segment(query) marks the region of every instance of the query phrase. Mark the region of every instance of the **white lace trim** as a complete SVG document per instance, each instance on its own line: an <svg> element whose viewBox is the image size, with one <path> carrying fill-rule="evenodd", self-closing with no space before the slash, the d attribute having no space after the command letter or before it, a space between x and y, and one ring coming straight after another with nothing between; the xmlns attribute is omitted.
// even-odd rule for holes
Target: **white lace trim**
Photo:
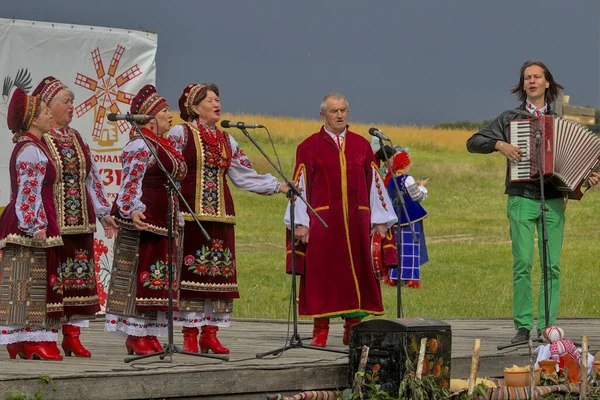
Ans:
<svg viewBox="0 0 600 400"><path fill-rule="evenodd" d="M89 328L90 322L90 320L86 319L84 320L70 320L66 323L63 325L71 325L76 326L82 328Z"/></svg>
<svg viewBox="0 0 600 400"><path fill-rule="evenodd" d="M144 336L167 336L167 325L166 314L163 312L159 312L157 320L150 320L123 316L106 313L104 330L107 332L119 332L127 335L143 337Z"/></svg>
<svg viewBox="0 0 600 400"><path fill-rule="evenodd" d="M0 345L5 345L15 343L28 341L33 342L57 342L58 338L57 331L39 327L17 326L0 326Z"/></svg>
<svg viewBox="0 0 600 400"><path fill-rule="evenodd" d="M222 327L229 327L231 320L231 313L216 313L186 312L174 312L174 325L188 327L200 327L206 325Z"/></svg>

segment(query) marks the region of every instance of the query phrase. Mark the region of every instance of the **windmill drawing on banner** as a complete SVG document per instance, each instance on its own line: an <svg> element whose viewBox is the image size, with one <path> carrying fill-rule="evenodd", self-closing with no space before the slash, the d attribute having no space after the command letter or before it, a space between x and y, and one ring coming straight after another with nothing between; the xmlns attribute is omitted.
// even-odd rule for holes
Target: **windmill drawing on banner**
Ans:
<svg viewBox="0 0 600 400"><path fill-rule="evenodd" d="M12 136L6 125L6 116L11 95L17 87L30 94L37 83L45 76L54 76L70 88L74 96L73 118L69 127L79 132L89 150L96 172L95 180L102 182L109 204L115 200L124 177L122 169L122 150L130 139L131 125L125 121L110 122L107 117L111 113L124 113L128 111L135 94L146 84L154 84L156 75L157 33L119 28L0 18L0 54L7 56L0 58L0 132L6 140ZM113 256L113 241L105 237L102 227L98 224L94 239L94 265L97 275L98 296L102 307L106 299ZM10 185L9 162L13 146L0 146L0 209L10 201Z"/></svg>
<svg viewBox="0 0 600 400"><path fill-rule="evenodd" d="M111 146L118 142L118 135L129 131L131 127L126 121L118 121L114 123L106 121L107 113L120 113L119 103L129 106L134 95L122 90L122 86L143 74L137 63L127 69L116 77L116 73L121 59L126 49L119 44L114 52L108 70L105 70L99 47L91 51L96 76L96 80L81 73L77 73L75 84L92 92L91 96L75 107L76 114L79 119L91 110L94 110L94 123L91 138L101 146ZM114 126L108 129L103 129L106 122Z"/></svg>

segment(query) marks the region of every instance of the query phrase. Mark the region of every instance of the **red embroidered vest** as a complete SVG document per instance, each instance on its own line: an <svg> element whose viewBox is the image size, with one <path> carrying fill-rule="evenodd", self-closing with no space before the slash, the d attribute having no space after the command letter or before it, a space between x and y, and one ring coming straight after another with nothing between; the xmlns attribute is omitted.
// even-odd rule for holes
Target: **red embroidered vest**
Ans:
<svg viewBox="0 0 600 400"><path fill-rule="evenodd" d="M235 214L234 205L226 177L227 169L219 166L208 145L202 141L199 130L194 124L184 123L185 136L184 143L185 148L183 154L188 166L188 173L182 182L182 194L200 221L211 221L235 224ZM226 152L231 155L229 136L224 132L218 133L225 135L225 145L230 149ZM187 211L182 209L185 221L193 220Z"/></svg>
<svg viewBox="0 0 600 400"><path fill-rule="evenodd" d="M45 134L44 138L52 154L56 160L58 178L55 182L57 221L62 234L83 234L96 232L96 217L93 204L86 187L86 179L91 169L91 160L79 132L71 128L67 128L67 133L61 136L50 133Z"/></svg>
<svg viewBox="0 0 600 400"><path fill-rule="evenodd" d="M32 238L19 229L19 222L16 213L16 197L19 189L17 181L18 175L15 165L18 155L26 144L38 146L34 141L25 139L17 142L10 157L9 169L11 185L11 196L10 201L0 217L0 248L4 248L7 243L9 243L31 247L51 247L64 245L63 244L56 218L56 211L54 199L54 182L56 178L56 169L51 159L47 164L44 179L40 184L41 188L42 203L47 220L46 241L41 243L32 241Z"/></svg>

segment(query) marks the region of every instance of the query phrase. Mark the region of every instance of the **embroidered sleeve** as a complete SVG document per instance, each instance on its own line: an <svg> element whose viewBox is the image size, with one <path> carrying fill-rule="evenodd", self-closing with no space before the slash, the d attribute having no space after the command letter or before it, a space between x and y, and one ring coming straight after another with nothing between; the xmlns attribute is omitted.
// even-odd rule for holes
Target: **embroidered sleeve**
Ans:
<svg viewBox="0 0 600 400"><path fill-rule="evenodd" d="M17 181L18 191L16 199L16 212L19 223L19 228L28 235L31 236L40 230L46 229L48 223L42 201L42 196L41 192L43 180L45 176L48 160L41 150L34 145L25 145L17 157L16 161Z"/></svg>
<svg viewBox="0 0 600 400"><path fill-rule="evenodd" d="M134 211L146 211L146 206L141 202L142 192L142 182L147 166L153 157L142 139L135 139L127 144L123 150L122 161L123 168L122 172L123 176L123 180L116 201L121 217L129 219Z"/></svg>
<svg viewBox="0 0 600 400"><path fill-rule="evenodd" d="M309 217L306 204L301 200L294 198L294 216L295 220L294 221L295 225L301 225L309 228ZM305 168L304 164L300 164L302 165L297 166L295 176L294 183L296 187L300 189L301 193L304 194L306 187ZM290 213L290 203L289 200L284 218L284 223L289 230L291 226Z"/></svg>
<svg viewBox="0 0 600 400"><path fill-rule="evenodd" d="M371 224L384 224L389 228L397 222L397 218L391 201L384 184L383 179L377 166L374 162L371 164L372 174L372 180L370 190Z"/></svg>
<svg viewBox="0 0 600 400"><path fill-rule="evenodd" d="M103 183L95 163L89 147L84 139L83 141L85 146L84 150L87 154L90 160L90 171L85 182L88 193L91 198L97 218L101 220L110 214L111 207L108 201Z"/></svg>
<svg viewBox="0 0 600 400"><path fill-rule="evenodd" d="M427 194L428 192L426 187L417 185L413 177L409 175L406 177L405 184L407 190L413 201L417 202L421 202L427 198Z"/></svg>
<svg viewBox="0 0 600 400"><path fill-rule="evenodd" d="M233 137L228 134L232 151L232 159L230 167L228 169L227 174L231 181L237 188L250 191L258 194L269 195L277 193L279 186L277 179L271 174L260 175L254 170L250 161Z"/></svg>
<svg viewBox="0 0 600 400"><path fill-rule="evenodd" d="M172 127L168 133L166 138L175 148L179 153L183 154L184 149L186 140L185 139L186 134L185 129L183 125L177 125Z"/></svg>

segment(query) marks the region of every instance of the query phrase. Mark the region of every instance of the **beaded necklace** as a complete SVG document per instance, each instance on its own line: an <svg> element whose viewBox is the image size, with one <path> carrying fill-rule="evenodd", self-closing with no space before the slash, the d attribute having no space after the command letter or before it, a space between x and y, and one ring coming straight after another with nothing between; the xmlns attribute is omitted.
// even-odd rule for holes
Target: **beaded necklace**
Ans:
<svg viewBox="0 0 600 400"><path fill-rule="evenodd" d="M203 124L197 121L194 121L199 131L202 143L205 144L213 157L217 166L223 169L226 169L230 166L232 157L231 149L227 142L227 138L226 134L215 127L215 133L210 130Z"/></svg>
<svg viewBox="0 0 600 400"><path fill-rule="evenodd" d="M74 135L71 130L70 131L68 127L66 128L61 128L51 129L50 134L50 135L63 145L65 145L68 147L73 143L74 139Z"/></svg>
<svg viewBox="0 0 600 400"><path fill-rule="evenodd" d="M163 148L172 155L181 161L186 162L182 154L176 150L172 143L168 140L162 137L157 137L155 133L150 130L146 128L141 128L145 136L152 141L159 144ZM141 136L137 133L133 135L133 138L138 138Z"/></svg>

